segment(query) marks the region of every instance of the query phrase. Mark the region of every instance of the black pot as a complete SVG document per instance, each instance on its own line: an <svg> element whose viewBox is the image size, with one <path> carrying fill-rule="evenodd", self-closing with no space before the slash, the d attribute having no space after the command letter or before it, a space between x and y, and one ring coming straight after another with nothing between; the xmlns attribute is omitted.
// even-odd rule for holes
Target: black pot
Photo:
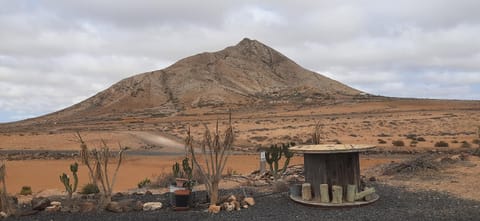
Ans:
<svg viewBox="0 0 480 221"><path fill-rule="evenodd" d="M175 210L181 210L188 209L189 207L189 205L191 193L189 190L178 190L176 191L175 192Z"/></svg>

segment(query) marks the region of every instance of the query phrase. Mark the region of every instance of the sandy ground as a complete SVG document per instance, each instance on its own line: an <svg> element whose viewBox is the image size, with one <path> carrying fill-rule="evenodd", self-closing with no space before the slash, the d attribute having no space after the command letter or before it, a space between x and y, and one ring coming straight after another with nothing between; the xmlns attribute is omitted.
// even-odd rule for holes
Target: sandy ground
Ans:
<svg viewBox="0 0 480 221"><path fill-rule="evenodd" d="M65 172L70 175L69 166L73 161L71 160L27 160L23 161L7 161L7 181L8 191L13 194L18 193L23 185L31 186L34 192L39 192L46 189L58 189L62 190L63 186L59 180L59 175ZM154 181L156 177L162 173L170 173L173 162L181 162L182 157L168 156L149 156L145 157L133 156L128 156L120 169L115 187L115 191L125 191L136 188L138 182L146 178L148 178ZM230 157L224 172L225 174L229 170L236 174L246 175L259 168L259 155L234 155ZM363 157L361 163L362 168L370 168L379 164L389 162L390 158L367 157ZM79 165L79 185L80 187L87 183L88 179L87 169L85 166ZM291 161L290 165L303 164L303 157L295 156ZM111 164L111 169L116 165Z"/></svg>

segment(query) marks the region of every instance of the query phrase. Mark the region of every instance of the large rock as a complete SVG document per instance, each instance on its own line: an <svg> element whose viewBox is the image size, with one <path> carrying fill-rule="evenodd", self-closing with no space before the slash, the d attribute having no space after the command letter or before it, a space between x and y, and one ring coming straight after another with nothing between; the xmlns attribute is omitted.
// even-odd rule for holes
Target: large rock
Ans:
<svg viewBox="0 0 480 221"><path fill-rule="evenodd" d="M41 211L50 206L51 201L47 198L43 197L39 197L37 198L33 198L32 201L32 209L35 210Z"/></svg>
<svg viewBox="0 0 480 221"><path fill-rule="evenodd" d="M144 204L143 205L143 211L151 211L160 210L162 207L162 203L160 202L148 202Z"/></svg>

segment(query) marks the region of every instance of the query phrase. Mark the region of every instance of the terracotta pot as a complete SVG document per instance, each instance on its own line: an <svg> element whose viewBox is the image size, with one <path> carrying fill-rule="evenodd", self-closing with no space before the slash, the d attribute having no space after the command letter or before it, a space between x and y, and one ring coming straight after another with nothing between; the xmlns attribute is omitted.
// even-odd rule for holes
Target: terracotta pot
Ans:
<svg viewBox="0 0 480 221"><path fill-rule="evenodd" d="M175 179L176 181L176 186L178 187L182 187L184 186L184 182L185 184L188 180L189 179L181 178L177 178Z"/></svg>

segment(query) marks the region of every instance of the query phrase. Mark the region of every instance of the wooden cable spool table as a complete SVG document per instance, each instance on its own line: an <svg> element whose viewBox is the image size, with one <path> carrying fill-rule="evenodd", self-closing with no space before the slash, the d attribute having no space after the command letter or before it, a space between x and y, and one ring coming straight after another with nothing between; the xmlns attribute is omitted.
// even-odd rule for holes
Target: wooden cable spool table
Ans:
<svg viewBox="0 0 480 221"><path fill-rule="evenodd" d="M367 151L376 147L375 146L367 145L332 144L322 144L320 145L302 145L291 147L290 151L304 154L304 168L305 182L311 184L312 200L303 200L302 197L290 195L290 198L296 202L308 205L327 207L344 207L365 205L375 202L380 197L376 195L368 201L358 201L348 202L346 199L348 186L356 186L357 191L361 189L359 152ZM341 203L336 203L321 201L320 194L321 184L328 184L328 199L333 199L333 186L342 187L342 192L343 199Z"/></svg>

